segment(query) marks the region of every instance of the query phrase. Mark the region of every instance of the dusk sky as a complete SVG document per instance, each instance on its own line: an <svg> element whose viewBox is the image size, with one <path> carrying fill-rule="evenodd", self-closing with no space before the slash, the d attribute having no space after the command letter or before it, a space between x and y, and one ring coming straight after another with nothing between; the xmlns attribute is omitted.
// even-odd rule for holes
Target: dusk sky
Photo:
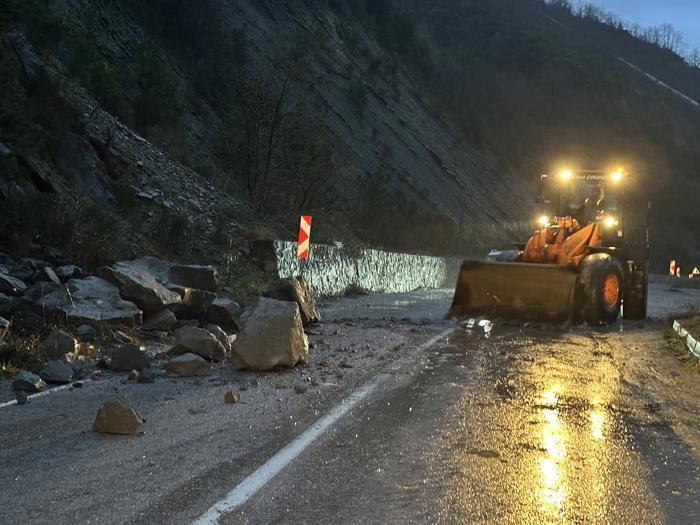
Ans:
<svg viewBox="0 0 700 525"><path fill-rule="evenodd" d="M684 34L685 40L691 47L700 48L700 0L599 0L594 2L619 15L623 20L647 26L668 22L672 24Z"/></svg>

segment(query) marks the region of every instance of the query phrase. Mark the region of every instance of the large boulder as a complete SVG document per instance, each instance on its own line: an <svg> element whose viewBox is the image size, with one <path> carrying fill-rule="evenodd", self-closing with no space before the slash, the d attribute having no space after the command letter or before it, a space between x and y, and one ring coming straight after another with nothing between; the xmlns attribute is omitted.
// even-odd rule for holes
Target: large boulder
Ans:
<svg viewBox="0 0 700 525"><path fill-rule="evenodd" d="M169 288L179 294L181 298L181 302L171 307L172 310L178 319L196 319L204 317L212 303L216 299L216 295L209 291L194 288L182 287L175 285L169 285Z"/></svg>
<svg viewBox="0 0 700 525"><path fill-rule="evenodd" d="M138 346L133 344L130 344L114 349L111 356L111 363L110 368L114 371L127 371L135 370L139 371L149 368L151 364L150 357Z"/></svg>
<svg viewBox="0 0 700 525"><path fill-rule="evenodd" d="M169 360L165 367L166 373L169 377L183 377L204 376L209 374L211 366L210 363L198 355L191 353L185 353Z"/></svg>
<svg viewBox="0 0 700 525"><path fill-rule="evenodd" d="M320 320L320 314L318 310L312 293L310 284L305 279L291 278L286 278L273 281L263 296L283 301L296 302L299 307L302 322L304 326Z"/></svg>
<svg viewBox="0 0 700 525"><path fill-rule="evenodd" d="M38 391L45 387L44 381L37 375L28 371L23 370L16 375L13 384L13 388L15 391L34 392Z"/></svg>
<svg viewBox="0 0 700 525"><path fill-rule="evenodd" d="M129 326L141 325L142 313L134 303L122 299L116 286L101 278L92 276L84 279L71 279L66 285L68 293L62 288L38 300L35 304L39 307L61 314L71 321L116 324L123 324Z"/></svg>
<svg viewBox="0 0 700 525"><path fill-rule="evenodd" d="M97 413L93 425L93 431L100 433L118 434L125 435L134 435L140 432L143 422L136 410L129 404L128 400L120 396L104 401Z"/></svg>
<svg viewBox="0 0 700 525"><path fill-rule="evenodd" d="M83 272L81 268L75 265L65 265L59 267L55 269L55 273L62 281L66 281L73 278L78 278L82 276Z"/></svg>
<svg viewBox="0 0 700 525"><path fill-rule="evenodd" d="M152 315L145 320L143 326L143 330L156 331L170 331L176 327L177 319L174 313L167 309L164 309Z"/></svg>
<svg viewBox="0 0 700 525"><path fill-rule="evenodd" d="M70 365L63 361L55 360L50 360L46 365L39 373L40 377L47 383L58 384L64 384L68 383L73 379L74 371Z"/></svg>
<svg viewBox="0 0 700 525"><path fill-rule="evenodd" d="M242 307L233 300L224 298L215 298L207 311L207 319L225 329L235 331L239 331L239 318L243 311Z"/></svg>
<svg viewBox="0 0 700 525"><path fill-rule="evenodd" d="M176 330L175 335L176 338L175 345L170 352L174 355L179 355L187 353L193 353L210 360L215 361L222 361L226 355L226 351L224 347L215 335L204 329L191 326L186 326Z"/></svg>
<svg viewBox="0 0 700 525"><path fill-rule="evenodd" d="M167 306L179 303L181 299L178 293L168 289L162 284L150 273L125 261L116 263L111 267L103 267L98 270L98 276L112 283L118 287L121 295L124 299L130 300L145 312L156 312Z"/></svg>
<svg viewBox="0 0 700 525"><path fill-rule="evenodd" d="M219 278L217 270L213 266L191 265L173 264L170 269L170 281L174 284L186 287L214 292L218 289L219 283Z"/></svg>
<svg viewBox="0 0 700 525"><path fill-rule="evenodd" d="M37 283L41 282L52 283L60 287L61 281L57 275L52 268L48 266L44 266L35 271L30 280L31 283Z"/></svg>
<svg viewBox="0 0 700 525"><path fill-rule="evenodd" d="M41 344L39 350L50 359L60 359L66 354L76 352L78 343L76 339L71 335L61 330L55 330L48 335Z"/></svg>
<svg viewBox="0 0 700 525"><path fill-rule="evenodd" d="M24 293L27 289L27 285L21 280L17 278L4 273L0 273L0 293L2 293L14 296L20 295Z"/></svg>
<svg viewBox="0 0 700 525"><path fill-rule="evenodd" d="M241 368L260 371L269 370L277 366L293 367L300 362L306 362L308 358L308 341L304 332L297 303L277 300L263 297L255 304L246 310L241 317L242 329L232 346L232 358L235 364Z"/></svg>

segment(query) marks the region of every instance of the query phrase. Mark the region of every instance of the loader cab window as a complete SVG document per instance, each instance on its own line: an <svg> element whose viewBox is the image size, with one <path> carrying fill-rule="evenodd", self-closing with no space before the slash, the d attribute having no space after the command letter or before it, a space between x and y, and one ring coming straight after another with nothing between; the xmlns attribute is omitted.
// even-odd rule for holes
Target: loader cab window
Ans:
<svg viewBox="0 0 700 525"><path fill-rule="evenodd" d="M547 214L562 217L570 216L575 218L582 224L586 224L596 220L598 216L604 213L616 212L619 208L618 199L618 190L599 180L589 180L574 177L563 184L558 178L541 178L541 182L538 201L544 209Z"/></svg>

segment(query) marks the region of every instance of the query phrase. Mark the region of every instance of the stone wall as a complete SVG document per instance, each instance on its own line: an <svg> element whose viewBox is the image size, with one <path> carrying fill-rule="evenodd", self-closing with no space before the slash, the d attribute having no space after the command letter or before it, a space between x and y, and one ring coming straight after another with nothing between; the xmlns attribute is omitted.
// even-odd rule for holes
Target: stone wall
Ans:
<svg viewBox="0 0 700 525"><path fill-rule="evenodd" d="M315 294L328 296L344 294L349 289L357 288L375 293L406 292L423 288L442 288L455 286L461 259L436 257L386 252L375 250L365 250L355 251L328 245L312 245L309 259L304 261L297 258L295 242L275 241L266 246L264 258L268 260L267 267L271 268L269 257L273 256L275 270L279 277L288 277L301 275L311 282Z"/></svg>

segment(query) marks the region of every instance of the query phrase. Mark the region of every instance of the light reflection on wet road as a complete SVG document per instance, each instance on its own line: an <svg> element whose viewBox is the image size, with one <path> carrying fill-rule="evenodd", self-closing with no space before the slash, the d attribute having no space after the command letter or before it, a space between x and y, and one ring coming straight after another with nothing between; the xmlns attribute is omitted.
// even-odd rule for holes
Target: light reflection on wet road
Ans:
<svg viewBox="0 0 700 525"><path fill-rule="evenodd" d="M354 411L350 422L267 487L264 496L223 523L306 522L369 523L682 523L700 523L700 463L672 430L666 417L653 409L652 396L640 385L630 385L621 375L628 346L636 343L634 331L599 333L584 328L573 333L525 331L494 327L489 338L477 323L470 329L460 327L452 338L426 352L414 371L398 374L394 385L364 408Z"/></svg>

